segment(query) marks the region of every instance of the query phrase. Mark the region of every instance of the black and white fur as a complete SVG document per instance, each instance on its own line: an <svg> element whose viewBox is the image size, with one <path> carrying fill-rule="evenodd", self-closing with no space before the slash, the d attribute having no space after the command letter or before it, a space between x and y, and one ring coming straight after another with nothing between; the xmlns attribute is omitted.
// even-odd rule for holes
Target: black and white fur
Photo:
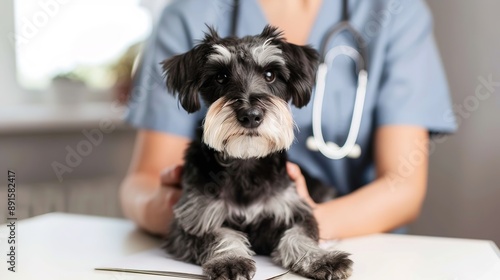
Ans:
<svg viewBox="0 0 500 280"><path fill-rule="evenodd" d="M241 38L220 38L212 28L202 42L187 53L175 56L163 62L168 88L178 96L182 107L189 112L196 112L201 106L200 97L209 107L203 126L201 141L194 141L186 151L183 178L183 195L174 210L175 216L165 246L169 253L182 260L202 265L204 271L210 279L251 279L255 272L255 265L251 256L256 254L270 255L275 262L304 276L316 279L345 279L350 276L352 263L347 254L339 251L329 252L318 247L318 226L311 209L299 196L286 171L287 151L294 139L294 123L290 112L289 101L298 108L306 105L310 99L319 55L312 48L287 43L276 28L267 26L260 35Z"/></svg>

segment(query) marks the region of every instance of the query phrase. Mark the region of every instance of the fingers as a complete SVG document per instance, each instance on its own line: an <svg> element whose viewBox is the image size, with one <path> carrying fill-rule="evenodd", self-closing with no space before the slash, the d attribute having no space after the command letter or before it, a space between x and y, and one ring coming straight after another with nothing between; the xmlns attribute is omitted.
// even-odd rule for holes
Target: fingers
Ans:
<svg viewBox="0 0 500 280"><path fill-rule="evenodd" d="M289 176L295 183L297 190L298 194L313 208L317 207L315 202L314 202L310 196L308 191L306 182L304 177L301 172L300 167L296 164L289 162L287 162L287 171Z"/></svg>
<svg viewBox="0 0 500 280"><path fill-rule="evenodd" d="M182 194L182 191L183 190L171 188L166 194L167 204L168 205L172 207L178 202Z"/></svg>
<svg viewBox="0 0 500 280"><path fill-rule="evenodd" d="M308 190L307 192L307 187L304 176L302 174L298 165L290 162L288 162L287 165L287 171L289 175L290 178L295 182L299 195L309 197Z"/></svg>
<svg viewBox="0 0 500 280"><path fill-rule="evenodd" d="M295 181L297 179L302 176L303 177L301 173L300 169L298 165L291 162L287 162L287 169L288 175L289 175L291 179Z"/></svg>
<svg viewBox="0 0 500 280"><path fill-rule="evenodd" d="M164 185L176 186L180 186L181 179L183 170L183 166L181 165L177 165L168 168L163 171L160 176L161 176L161 184Z"/></svg>

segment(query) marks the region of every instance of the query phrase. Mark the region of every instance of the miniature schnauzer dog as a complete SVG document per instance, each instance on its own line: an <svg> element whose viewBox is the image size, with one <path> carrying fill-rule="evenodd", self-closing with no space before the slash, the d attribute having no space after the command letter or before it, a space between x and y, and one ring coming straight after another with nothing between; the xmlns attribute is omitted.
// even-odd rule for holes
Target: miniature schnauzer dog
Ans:
<svg viewBox="0 0 500 280"><path fill-rule="evenodd" d="M256 269L252 256L256 253L271 256L274 262L301 275L315 279L345 279L350 277L352 262L344 252L323 250L318 245L319 236L317 223L310 207L298 194L295 186L288 176L286 168L287 158L286 151L294 140L294 123L288 102L299 108L309 103L318 61L318 52L307 46L298 46L285 41L280 31L267 25L260 35L240 38L220 38L216 31L211 28L202 41L189 52L175 56L163 62L167 86L170 91L177 95L183 108L191 113L201 109L201 98L208 107L200 139L192 142L185 155L185 166L182 180L183 194L174 208L175 217L171 225L165 246L168 253L181 260L201 265L205 274L211 279L252 279ZM319 193L313 189L317 184L311 184L311 193Z"/></svg>

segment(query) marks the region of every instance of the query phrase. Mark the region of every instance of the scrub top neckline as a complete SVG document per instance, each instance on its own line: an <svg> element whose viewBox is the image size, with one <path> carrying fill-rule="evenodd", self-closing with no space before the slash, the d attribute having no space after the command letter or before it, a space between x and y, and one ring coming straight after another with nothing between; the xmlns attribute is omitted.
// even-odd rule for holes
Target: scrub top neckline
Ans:
<svg viewBox="0 0 500 280"><path fill-rule="evenodd" d="M304 45L310 45L317 49L320 45L322 40L323 34L325 34L328 29L339 21L341 16L340 6L332 5L334 1L328 0L322 0L320 6L308 35L307 40ZM253 13L240 13L240 15L253 14L257 17L252 19L262 23L262 26L251 24L245 25L245 31L247 27L250 32L244 32L247 34L258 34L262 32L263 25L268 24L269 22L265 14L263 9L257 0L253 0L249 1L241 1L242 4L240 8L244 10L248 9ZM242 35L241 26L244 21L239 17L238 24L237 35Z"/></svg>

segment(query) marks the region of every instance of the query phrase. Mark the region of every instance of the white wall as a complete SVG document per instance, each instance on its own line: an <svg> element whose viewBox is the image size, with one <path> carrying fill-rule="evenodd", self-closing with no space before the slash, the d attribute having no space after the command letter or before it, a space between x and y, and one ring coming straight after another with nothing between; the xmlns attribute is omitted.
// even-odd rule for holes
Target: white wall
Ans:
<svg viewBox="0 0 500 280"><path fill-rule="evenodd" d="M0 17L0 83L2 87L0 91L0 98L2 101L0 106L12 103L18 100L20 90L17 86L16 77L16 72L11 70L15 67L14 47L12 39L14 27L13 13L7 13L1 12ZM13 10L13 4L12 0L0 1L0 11L8 11Z"/></svg>
<svg viewBox="0 0 500 280"><path fill-rule="evenodd" d="M493 81L500 83L500 15L500 0L427 0L434 16L436 37L447 73L452 94L453 104L466 106L462 115L458 117L461 124L458 132L444 143L437 145L435 153L431 157L429 192L422 216L412 227L412 233L434 235L491 239L500 245L500 85L493 87L490 96L480 100L475 96L475 91L481 84L479 77L486 79L492 74ZM480 93L489 93L482 87Z"/></svg>

